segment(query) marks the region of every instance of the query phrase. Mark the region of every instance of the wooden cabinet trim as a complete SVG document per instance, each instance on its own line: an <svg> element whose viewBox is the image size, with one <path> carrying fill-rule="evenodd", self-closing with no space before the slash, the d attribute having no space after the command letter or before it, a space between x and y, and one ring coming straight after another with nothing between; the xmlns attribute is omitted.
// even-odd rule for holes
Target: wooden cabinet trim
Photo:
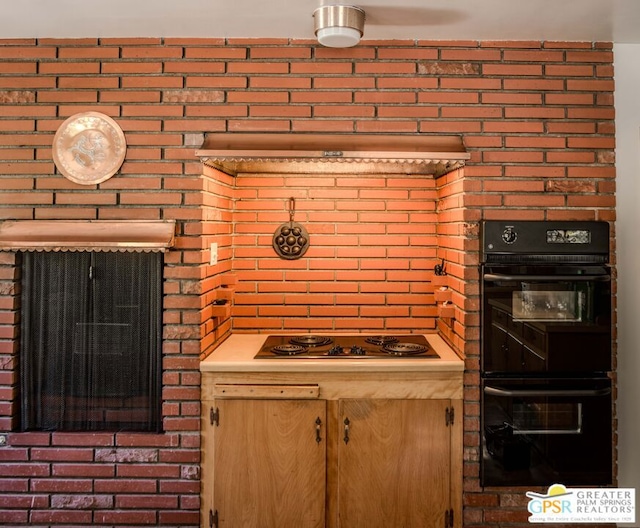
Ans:
<svg viewBox="0 0 640 528"><path fill-rule="evenodd" d="M263 384L238 384L216 383L213 387L212 396L216 398L244 398L267 399L317 399L319 396L319 385L313 385Z"/></svg>
<svg viewBox="0 0 640 528"><path fill-rule="evenodd" d="M252 386L318 387L318 397L327 400L333 400L345 398L381 398L404 399L463 399L463 372L434 373L428 372L404 373L391 373L384 376L372 373L350 374L286 373L222 373L204 372L202 382L202 399L210 400L221 396L216 387L225 385ZM253 393L245 397L260 397ZM228 391L222 397L230 397ZM275 393L264 397L276 397Z"/></svg>

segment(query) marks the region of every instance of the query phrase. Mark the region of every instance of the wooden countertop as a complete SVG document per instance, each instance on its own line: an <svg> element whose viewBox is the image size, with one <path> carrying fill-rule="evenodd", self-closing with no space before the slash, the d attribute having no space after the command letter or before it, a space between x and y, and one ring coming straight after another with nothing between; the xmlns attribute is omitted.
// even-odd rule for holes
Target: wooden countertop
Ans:
<svg viewBox="0 0 640 528"><path fill-rule="evenodd" d="M463 372L465 363L445 342L439 334L425 334L426 339L439 356L439 358L412 358L408 357L398 358L312 359L301 358L287 359L253 359L268 336L267 334L232 334L211 353L200 365L200 372L368 372ZM321 335L341 335L324 333Z"/></svg>

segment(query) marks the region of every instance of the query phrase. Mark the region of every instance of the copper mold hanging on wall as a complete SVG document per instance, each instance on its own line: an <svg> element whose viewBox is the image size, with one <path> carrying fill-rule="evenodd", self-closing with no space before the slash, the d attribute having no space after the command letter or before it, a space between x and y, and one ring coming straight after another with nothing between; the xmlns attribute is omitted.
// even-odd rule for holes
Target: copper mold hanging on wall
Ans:
<svg viewBox="0 0 640 528"><path fill-rule="evenodd" d="M281 258L289 260L294 260L303 256L309 248L309 234L304 226L294 221L295 209L295 198L291 197L288 203L290 222L280 225L275 231L272 244L275 251Z"/></svg>

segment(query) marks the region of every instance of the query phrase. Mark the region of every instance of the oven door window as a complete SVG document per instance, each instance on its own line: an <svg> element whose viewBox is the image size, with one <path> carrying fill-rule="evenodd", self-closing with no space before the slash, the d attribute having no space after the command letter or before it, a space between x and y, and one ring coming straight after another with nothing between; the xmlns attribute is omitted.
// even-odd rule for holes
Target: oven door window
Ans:
<svg viewBox="0 0 640 528"><path fill-rule="evenodd" d="M561 283L553 286L548 284L535 285L538 289L532 289L532 283L521 283L522 291L512 291L512 298L513 320L518 321L537 321L542 322L555 321L578 322L582 321L584 311L586 311L584 292L578 290L560 289L570 286Z"/></svg>
<svg viewBox="0 0 640 528"><path fill-rule="evenodd" d="M512 429L514 435L527 435L536 434L540 435L561 434L582 434L582 426L583 406L582 402L567 403L548 401L528 401L524 399L513 403L512 421L509 425Z"/></svg>
<svg viewBox="0 0 640 528"><path fill-rule="evenodd" d="M605 485L611 483L612 465L611 384L610 379L578 380L488 380L483 381L482 442L482 485L487 486L537 485L548 486L554 483L577 485Z"/></svg>

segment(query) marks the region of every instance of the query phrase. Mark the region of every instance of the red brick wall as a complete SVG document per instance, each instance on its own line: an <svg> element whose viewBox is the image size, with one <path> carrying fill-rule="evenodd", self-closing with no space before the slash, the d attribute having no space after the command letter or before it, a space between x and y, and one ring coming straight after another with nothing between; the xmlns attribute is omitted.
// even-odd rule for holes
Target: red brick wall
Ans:
<svg viewBox="0 0 640 528"><path fill-rule="evenodd" d="M615 194L612 48L610 43L528 42L365 42L354 49L332 50L305 41L193 39L0 40L0 219L176 219L178 226L176 247L166 255L164 318L164 435L27 433L12 432L17 409L17 274L12 253L0 253L0 432L7 432L8 446L0 447L0 519L7 524L199 525L199 362L233 327L239 331L282 329L286 320L302 328L326 329L437 328L466 356L465 413L465 527L526 523L524 490L481 490L478 481L478 221L497 218L614 220ZM369 177L242 175L235 179L202 166L194 155L204 133L220 131L461 134L472 157L466 168L437 179L395 175ZM90 109L113 116L125 132L128 148L125 164L115 177L95 187L70 183L56 172L51 155L52 136L65 118ZM312 245L306 258L289 263L275 258L270 245L274 228L288 219L284 203L291 195L297 198L296 220L308 226ZM214 241L219 247L219 264L209 266L209 247ZM433 277L433 264L445 260L447 277ZM210 306L215 298L234 299L233 309ZM452 300L453 311L437 307L435 297Z"/></svg>
<svg viewBox="0 0 640 528"><path fill-rule="evenodd" d="M280 331L284 330L341 331L434 331L437 314L430 280L436 260L436 199L435 180L432 176L395 174L367 175L292 174L258 175L238 175L234 222L235 227L233 265L238 282L233 313L233 328L238 331ZM310 232L310 245L306 255L296 260L280 259L271 246L275 228L289 222L288 205L290 196L295 198L295 220Z"/></svg>

